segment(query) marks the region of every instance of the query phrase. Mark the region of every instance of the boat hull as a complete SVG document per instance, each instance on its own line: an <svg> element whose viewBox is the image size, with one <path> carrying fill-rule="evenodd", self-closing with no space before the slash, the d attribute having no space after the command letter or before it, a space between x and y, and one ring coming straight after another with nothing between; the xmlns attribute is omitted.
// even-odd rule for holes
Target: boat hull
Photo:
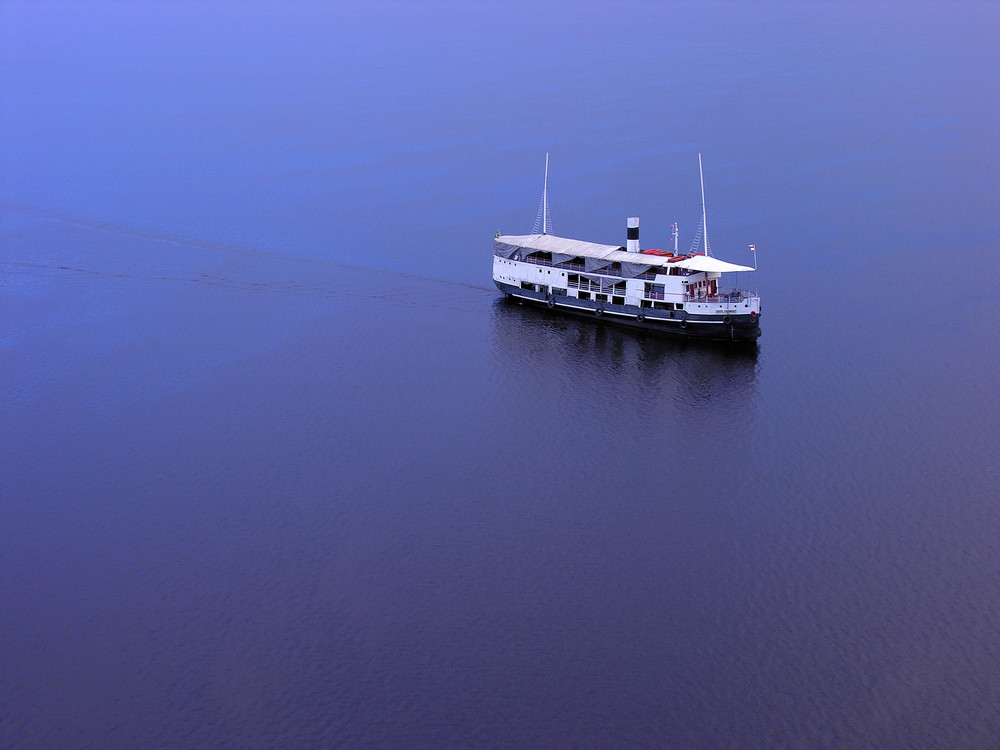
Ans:
<svg viewBox="0 0 1000 750"><path fill-rule="evenodd" d="M683 310L673 311L641 308L634 305L619 305L591 300L583 300L567 296L558 296L524 289L494 279L496 285L506 296L534 304L557 312L652 332L679 338L722 341L756 342L760 335L759 316L749 315L730 315L722 316L692 315Z"/></svg>

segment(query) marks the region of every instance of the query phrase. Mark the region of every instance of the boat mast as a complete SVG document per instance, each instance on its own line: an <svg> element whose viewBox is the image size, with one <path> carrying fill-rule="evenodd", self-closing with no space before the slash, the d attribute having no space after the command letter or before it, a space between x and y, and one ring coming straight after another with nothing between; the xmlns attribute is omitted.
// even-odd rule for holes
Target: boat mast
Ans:
<svg viewBox="0 0 1000 750"><path fill-rule="evenodd" d="M549 156L549 152L546 153L545 172L543 190L543 221L542 234L548 234L548 216L547 193L547 179Z"/></svg>
<svg viewBox="0 0 1000 750"><path fill-rule="evenodd" d="M703 228L704 255L709 256L709 251L707 225L707 218L705 198L703 173L702 164L702 157L699 151L699 170L701 182L701 187L703 214L702 224Z"/></svg>
<svg viewBox="0 0 1000 750"><path fill-rule="evenodd" d="M547 194L547 184L548 170L549 154L546 152L545 171L545 175L542 199L539 205L538 213L532 230L532 234L538 234L540 229L543 235L547 235L551 230L551 221L549 213Z"/></svg>

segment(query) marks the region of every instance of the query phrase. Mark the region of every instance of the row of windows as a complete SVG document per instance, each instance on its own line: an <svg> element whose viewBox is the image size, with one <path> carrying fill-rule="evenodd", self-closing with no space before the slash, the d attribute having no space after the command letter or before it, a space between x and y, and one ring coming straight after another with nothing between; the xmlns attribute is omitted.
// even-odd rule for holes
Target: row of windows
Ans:
<svg viewBox="0 0 1000 750"><path fill-rule="evenodd" d="M618 295L602 293L593 293L581 290L577 294L577 298L583 300L591 300L619 305L626 305L626 299L624 295ZM529 282L520 282L520 288L524 290L547 294L551 291L553 296L568 296L568 290L564 288L548 286ZM645 299L640 301L640 307L648 309L657 309L670 311L683 309L683 304L657 301Z"/></svg>
<svg viewBox="0 0 1000 750"><path fill-rule="evenodd" d="M546 285L536 285L529 282L520 282L520 288L529 291L535 291L546 294L550 293L550 287ZM551 287L551 292L553 296L568 296L568 290L565 288L555 287Z"/></svg>
<svg viewBox="0 0 1000 750"><path fill-rule="evenodd" d="M524 258L524 262L563 269L581 271L585 270L585 263L583 259L578 257L564 262L552 263L551 258L551 253L531 253ZM691 275L689 270L672 267L655 267L635 276L639 278L652 280L657 275ZM621 262L614 262L607 266L589 271L596 274L616 276L621 276Z"/></svg>

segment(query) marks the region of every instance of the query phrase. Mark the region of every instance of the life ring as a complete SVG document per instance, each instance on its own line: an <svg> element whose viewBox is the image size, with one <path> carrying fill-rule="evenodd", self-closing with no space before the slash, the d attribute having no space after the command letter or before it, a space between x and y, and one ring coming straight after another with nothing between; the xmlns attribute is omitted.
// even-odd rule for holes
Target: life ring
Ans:
<svg viewBox="0 0 1000 750"><path fill-rule="evenodd" d="M639 322L643 322L646 316L642 313L638 313L635 319Z"/></svg>
<svg viewBox="0 0 1000 750"><path fill-rule="evenodd" d="M754 318L758 317L759 314L755 311L751 311L750 315Z"/></svg>
<svg viewBox="0 0 1000 750"><path fill-rule="evenodd" d="M603 312L603 308L599 307L595 309L595 313L598 317L602 315L604 311Z"/></svg>
<svg viewBox="0 0 1000 750"><path fill-rule="evenodd" d="M547 301L547 305L550 309L555 307L555 303L553 299L548 299Z"/></svg>
<svg viewBox="0 0 1000 750"><path fill-rule="evenodd" d="M732 323L732 317L728 315L726 315L723 319L723 323L728 325L728 324Z"/></svg>
<svg viewBox="0 0 1000 750"><path fill-rule="evenodd" d="M682 328L686 328L688 324L686 319L680 321L680 327Z"/></svg>

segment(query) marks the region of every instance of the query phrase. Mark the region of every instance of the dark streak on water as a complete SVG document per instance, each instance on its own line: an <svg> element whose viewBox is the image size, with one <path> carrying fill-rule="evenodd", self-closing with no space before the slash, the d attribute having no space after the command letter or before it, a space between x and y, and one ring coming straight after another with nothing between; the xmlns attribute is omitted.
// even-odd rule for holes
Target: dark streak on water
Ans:
<svg viewBox="0 0 1000 750"><path fill-rule="evenodd" d="M997 186L995 7L986 4L728 5L633 6L617 15L598 5L435 10L425 4L242 6L235 25L229 5L7 5L1 7L0 210L0 747L745 747L994 748L1000 735L1000 571ZM764 336L757 351L678 343L504 302L488 285L490 238L496 228L529 230L545 150L553 150L557 231L612 242L634 208L650 245L677 218L689 232L697 218L696 151L705 151L716 252L735 261L745 240L761 246ZM564 33L530 32L533 12ZM755 118L733 116L764 100ZM639 64L621 61L627 40Z"/></svg>

